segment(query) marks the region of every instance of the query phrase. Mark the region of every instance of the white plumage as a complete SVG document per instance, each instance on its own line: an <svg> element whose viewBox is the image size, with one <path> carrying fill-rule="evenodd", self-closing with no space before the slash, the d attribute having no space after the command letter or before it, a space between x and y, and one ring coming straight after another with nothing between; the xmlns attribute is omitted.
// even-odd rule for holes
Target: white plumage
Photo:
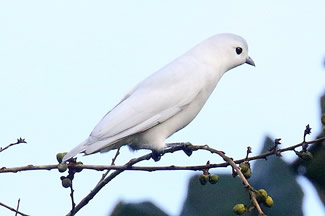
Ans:
<svg viewBox="0 0 325 216"><path fill-rule="evenodd" d="M103 152L118 148L123 145L128 145L133 149L148 149L159 151L165 147L165 139L174 133L183 128L193 120L201 109L214 89L216 85L225 72L235 67L245 63L255 66L254 62L248 55L248 49L246 41L238 35L226 33L213 36L202 42L187 52L182 56L176 59L141 82L137 85L110 111L106 114L93 130L88 138L69 152L63 159L65 161L75 156L81 152L88 154L99 152Z"/></svg>

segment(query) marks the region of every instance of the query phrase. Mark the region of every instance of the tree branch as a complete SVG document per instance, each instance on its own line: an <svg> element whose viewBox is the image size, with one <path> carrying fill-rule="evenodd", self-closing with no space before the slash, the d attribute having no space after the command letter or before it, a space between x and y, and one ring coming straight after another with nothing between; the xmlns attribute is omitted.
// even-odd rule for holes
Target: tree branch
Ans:
<svg viewBox="0 0 325 216"><path fill-rule="evenodd" d="M174 165L166 166L137 166L125 167L125 165L79 165L69 164L69 168L74 168L77 166L80 168L98 171L109 170L122 170L147 171L152 172L150 171L155 171L170 170L168 171L177 170L191 170L195 171L205 169L216 168L221 167L225 167L229 166L229 163L219 163L217 164L210 164L187 166L178 166ZM251 161L259 159L266 159L270 156L275 154L294 150L299 147L305 144L311 144L325 140L325 137L323 137L310 141L302 142L285 148L279 149L275 151L269 151L255 156L244 158L238 160L234 160L234 164L239 164L245 161ZM48 170L57 169L59 165L26 165L28 166L14 167L9 168L5 167L0 168L0 173L14 173L23 171L40 170ZM190 145L187 147L193 151L202 150L208 150L204 148L207 145ZM169 150L174 152L176 151L183 150L178 146L174 147L170 147Z"/></svg>
<svg viewBox="0 0 325 216"><path fill-rule="evenodd" d="M120 146L117 150L115 155L112 160L111 165L111 166L115 165L115 162L117 158L120 153L120 148L121 148ZM99 180L98 184L107 176L112 169L107 169L107 171L103 174L101 179Z"/></svg>
<svg viewBox="0 0 325 216"><path fill-rule="evenodd" d="M15 143L12 143L2 148L1 146L0 148L0 152L1 152L15 145L23 143L28 143L24 140L26 139L24 139L20 137L20 139L19 137Z"/></svg>
<svg viewBox="0 0 325 216"><path fill-rule="evenodd" d="M122 168L121 170L117 170L112 173L108 176L99 182L91 192L77 204L75 208L73 213L71 212L67 213L69 214L66 215L71 216L76 213L83 207L88 204L88 203L103 187L118 175L124 171ZM125 167L126 168L131 166L134 164L144 160L148 160L151 158L152 154L150 153L151 154L147 154L138 158L132 159L124 165Z"/></svg>
<svg viewBox="0 0 325 216"><path fill-rule="evenodd" d="M263 212L259 204L256 199L255 195L254 194L254 189L249 183L243 174L240 169L233 160L233 159L226 156L224 152L213 149L206 145L207 146L201 146L200 148L208 151L212 153L218 154L223 160L227 162L239 176L246 189L248 189L250 196L252 200L253 204L257 210L259 214L259 216L266 216ZM247 158L248 154L247 152L246 159L245 159L247 162L248 156ZM247 151L248 152L251 150Z"/></svg>
<svg viewBox="0 0 325 216"><path fill-rule="evenodd" d="M30 216L28 215L23 213L19 211L18 212L18 208L17 206L17 210L7 205L0 202L0 206L2 206L16 213L17 215L17 213L23 216Z"/></svg>
<svg viewBox="0 0 325 216"><path fill-rule="evenodd" d="M20 204L20 197L17 202L17 204L15 216L19 215L18 214L18 212Z"/></svg>
<svg viewBox="0 0 325 216"><path fill-rule="evenodd" d="M69 169L79 168L100 171L107 170L106 174L105 174L91 192L86 196L68 214L70 216L75 214L82 208L107 184L118 175L124 171L128 170L132 171L146 171L150 172L152 171L191 170L195 171L202 170L207 170L212 168L232 166L232 168L239 176L244 185L248 190L253 204L259 213L260 216L265 216L258 203L254 194L254 190L250 185L247 180L241 172L239 167L235 164L239 164L245 161L251 161L259 159L265 159L272 155L276 155L280 156L280 152L293 151L299 147L303 147L305 149L311 144L325 140L325 136L311 141L305 141L305 135L304 140L300 143L281 149L277 149L279 142L276 142L273 148L269 151L256 156L248 157L248 151L245 158L238 160L234 160L226 156L224 152L211 148L207 145L199 145L185 144L186 150L185 152L184 145L179 145L179 143L175 143L175 145L169 145L162 153L162 155L175 152L181 150L188 154L189 152L202 150L217 154L226 162L220 163L189 166L177 166L173 165L167 166L133 166L142 161L151 159L153 157L152 153L147 154L137 158L132 159L124 165L115 165L115 161L120 152L118 150L110 165L84 165L73 163L68 164ZM8 168L4 167L0 168L0 173L14 173L22 171L35 170L47 170L58 169L58 165L41 165L37 166L31 165ZM116 170L109 175L108 174L110 170ZM2 149L9 148L14 143Z"/></svg>

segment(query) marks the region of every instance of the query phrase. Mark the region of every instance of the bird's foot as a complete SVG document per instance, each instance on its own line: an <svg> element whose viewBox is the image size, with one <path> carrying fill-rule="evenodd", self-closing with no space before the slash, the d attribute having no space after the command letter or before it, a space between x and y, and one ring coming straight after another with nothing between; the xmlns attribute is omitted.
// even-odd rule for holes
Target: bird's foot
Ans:
<svg viewBox="0 0 325 216"><path fill-rule="evenodd" d="M154 161L157 162L161 159L162 153L161 151L152 150L152 155L151 156Z"/></svg>
<svg viewBox="0 0 325 216"><path fill-rule="evenodd" d="M187 156L191 156L191 155L193 151L188 147L192 145L190 142L182 142L180 143L167 143L166 146L170 148L173 147L180 147L184 152Z"/></svg>

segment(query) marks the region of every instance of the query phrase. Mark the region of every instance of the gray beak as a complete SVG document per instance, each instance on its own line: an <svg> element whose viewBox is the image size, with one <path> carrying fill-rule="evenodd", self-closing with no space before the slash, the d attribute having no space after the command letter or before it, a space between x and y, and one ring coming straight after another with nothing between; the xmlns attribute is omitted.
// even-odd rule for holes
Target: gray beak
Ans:
<svg viewBox="0 0 325 216"><path fill-rule="evenodd" d="M255 64L252 58L248 56L245 63L246 63L255 67Z"/></svg>

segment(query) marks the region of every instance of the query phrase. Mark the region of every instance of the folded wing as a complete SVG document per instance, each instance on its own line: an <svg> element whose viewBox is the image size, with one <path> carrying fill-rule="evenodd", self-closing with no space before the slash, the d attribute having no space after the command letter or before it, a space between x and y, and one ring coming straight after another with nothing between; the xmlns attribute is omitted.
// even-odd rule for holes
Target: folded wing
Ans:
<svg viewBox="0 0 325 216"><path fill-rule="evenodd" d="M100 151L102 149L107 149L116 142L125 137L142 132L172 117L182 110L186 105L190 104L199 93L203 84L201 79L198 75L199 70L204 70L205 68L193 62L184 62L184 58L173 62L155 73L140 83L123 98L121 102L105 115L101 121L96 126L93 130L88 139L72 150L66 158L68 159L80 152L84 152L88 154ZM189 74L192 77L188 79Z"/></svg>

